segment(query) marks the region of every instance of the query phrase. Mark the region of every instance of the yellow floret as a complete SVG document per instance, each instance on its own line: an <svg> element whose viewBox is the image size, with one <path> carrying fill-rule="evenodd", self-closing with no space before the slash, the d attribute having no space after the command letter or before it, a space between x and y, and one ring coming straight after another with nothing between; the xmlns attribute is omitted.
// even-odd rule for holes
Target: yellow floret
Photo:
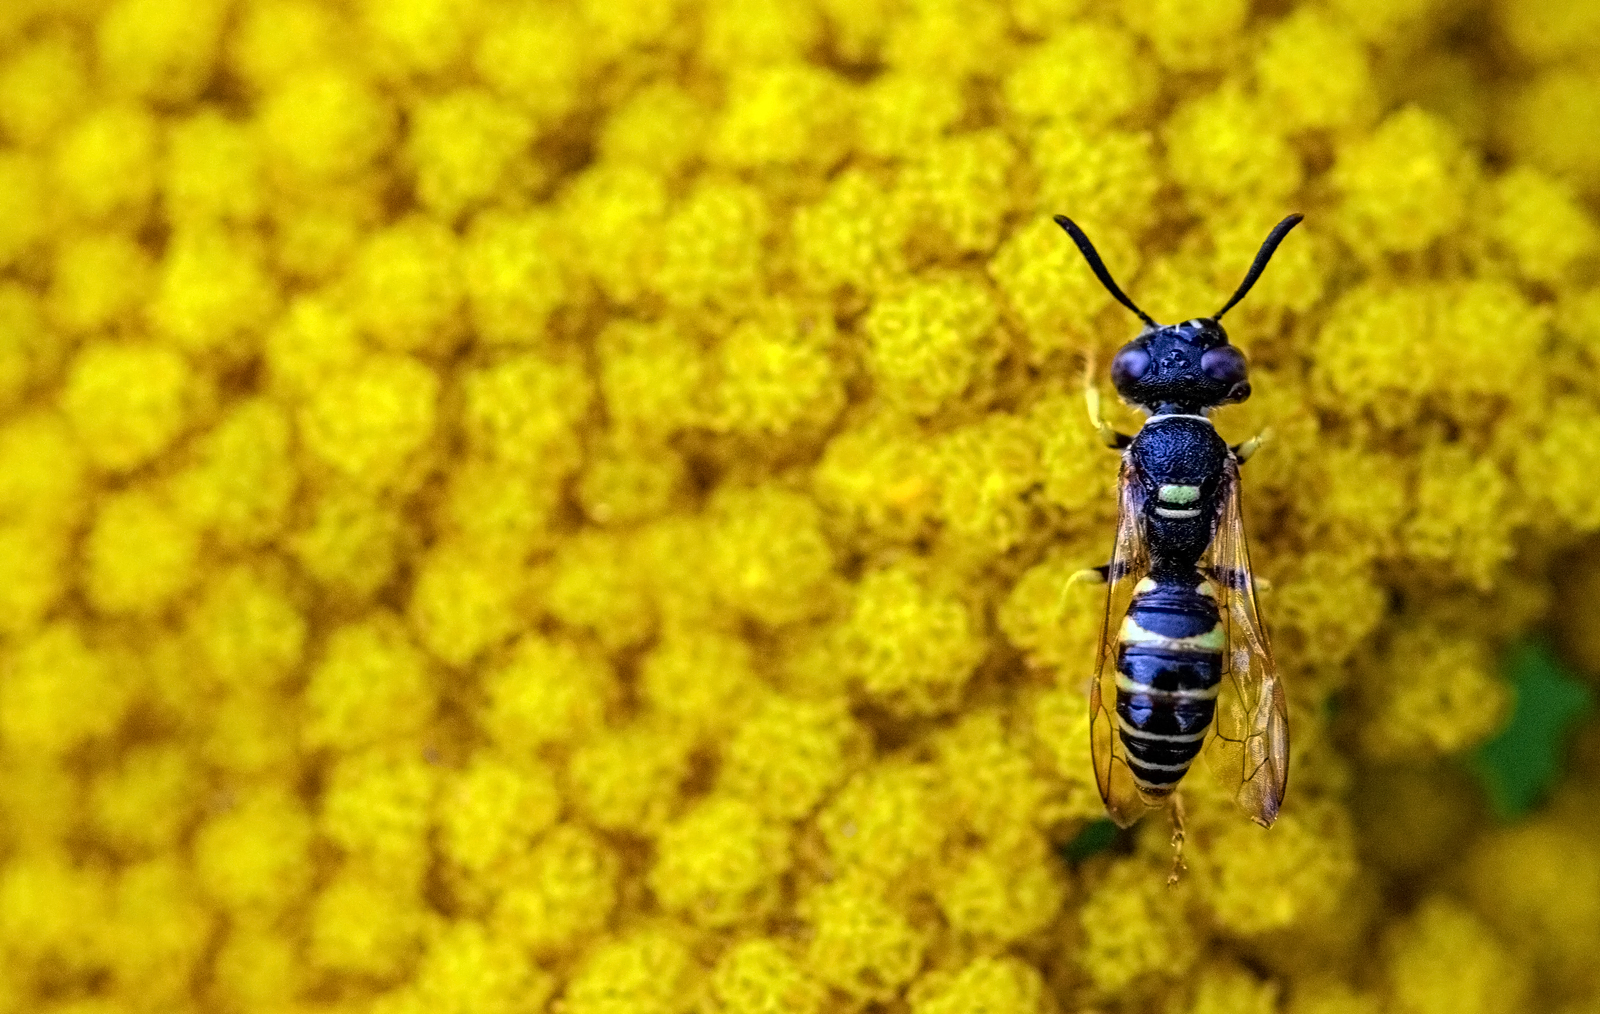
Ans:
<svg viewBox="0 0 1600 1014"><path fill-rule="evenodd" d="M1553 284L1563 280L1574 263L1593 255L1600 243L1600 233L1592 216L1581 206L1571 188L1535 170L1521 167L1495 181L1491 191L1496 213L1489 224L1489 234L1509 256L1519 274L1532 281Z"/></svg>
<svg viewBox="0 0 1600 1014"><path fill-rule="evenodd" d="M1198 71L1222 68L1237 58L1251 5L1245 0L1214 0L1198 4L1177 0L1121 0L1122 17L1130 27L1144 35L1162 62L1176 70Z"/></svg>
<svg viewBox="0 0 1600 1014"><path fill-rule="evenodd" d="M1378 102L1365 43L1354 30L1316 6L1302 6L1271 27L1254 61L1255 74L1264 101L1275 111L1274 122L1289 130L1338 129L1361 125L1376 113Z"/></svg>
<svg viewBox="0 0 1600 1014"><path fill-rule="evenodd" d="M154 274L150 257L142 246L121 232L68 238L57 246L47 304L51 322L68 333L89 333L104 330L126 330L135 319L134 311L140 307L153 289Z"/></svg>
<svg viewBox="0 0 1600 1014"><path fill-rule="evenodd" d="M1582 0L1526 0L1520 3L1498 3L1493 9L1496 26L1520 55L1537 64L1548 64L1592 52L1591 47L1600 42L1600 10Z"/></svg>
<svg viewBox="0 0 1600 1014"><path fill-rule="evenodd" d="M212 531L222 544L230 547L260 545L281 534L299 481L292 453L292 426L288 413L277 403L260 397L238 401L214 429L197 442L194 465L174 478L173 495L178 509L195 523Z"/></svg>
<svg viewBox="0 0 1600 1014"><path fill-rule="evenodd" d="M609 324L596 340L602 355L600 385L611 425L660 441L678 430L703 421L710 413L709 399L705 391L707 368L704 354L691 334L669 321L654 325L620 321Z"/></svg>
<svg viewBox="0 0 1600 1014"><path fill-rule="evenodd" d="M314 869L312 863L313 821L304 804L281 785L268 785L248 792L226 811L210 818L196 833L193 847L196 878L207 899L235 917L276 916L297 906L312 887Z"/></svg>
<svg viewBox="0 0 1600 1014"><path fill-rule="evenodd" d="M1494 573L1516 553L1510 533L1517 518L1511 511L1509 477L1491 460L1473 455L1457 444L1425 449L1421 460L1415 497L1416 512L1401 531L1404 548L1413 559L1437 563L1485 591L1492 585Z"/></svg>
<svg viewBox="0 0 1600 1014"><path fill-rule="evenodd" d="M1053 221L1041 214L1013 233L1002 245L988 264L988 273L1007 300L1008 305L1025 322L1028 354L1035 363L1064 352L1070 353L1096 344L1096 315L1112 301L1110 295L1084 267L1073 243ZM1128 230L1115 226L1108 228L1094 228L1094 241L1102 256L1124 277L1136 274L1141 261ZM1043 207L1076 208L1080 202L1073 198L1040 198ZM1107 137L1097 148L1102 151L1115 149L1115 138ZM1086 194L1081 204L1092 207L1096 201ZM1102 217L1090 221L1111 221Z"/></svg>
<svg viewBox="0 0 1600 1014"><path fill-rule="evenodd" d="M497 345L542 346L546 339L546 325L552 314L571 300L568 252L552 215L542 210L529 213L487 212L475 218L460 251L467 303L473 330L480 341Z"/></svg>
<svg viewBox="0 0 1600 1014"><path fill-rule="evenodd" d="M916 0L891 22L885 45L885 60L893 68L924 74L949 74L958 78L990 72L1009 58L1004 14L999 6L979 0Z"/></svg>
<svg viewBox="0 0 1600 1014"><path fill-rule="evenodd" d="M1264 981L1253 974L1228 963L1203 968L1194 987L1192 1001L1183 1010L1190 1014L1274 1014L1280 1009L1278 984L1271 980Z"/></svg>
<svg viewBox="0 0 1600 1014"><path fill-rule="evenodd" d="M1516 457L1518 479L1537 501L1549 504L1557 517L1578 532L1589 532L1600 528L1600 505L1594 496L1594 477L1600 473L1600 464L1592 438L1593 409L1587 400L1563 398L1554 402L1544 413L1544 431L1537 440L1519 444Z"/></svg>
<svg viewBox="0 0 1600 1014"><path fill-rule="evenodd" d="M293 1010L295 997L303 988L309 971L299 952L298 942L271 928L246 922L231 926L217 953L212 987L219 1003L228 1005L230 1010Z"/></svg>
<svg viewBox="0 0 1600 1014"><path fill-rule="evenodd" d="M499 756L479 752L464 771L448 775L438 797L438 820L443 854L470 874L481 874L524 854L529 844L555 824L563 804L552 770L542 762L527 760L512 763Z"/></svg>
<svg viewBox="0 0 1600 1014"><path fill-rule="evenodd" d="M890 878L907 873L939 852L947 812L934 769L926 765L879 763L853 777L820 812L816 821L833 857L842 868Z"/></svg>
<svg viewBox="0 0 1600 1014"><path fill-rule="evenodd" d="M663 224L666 218L668 198L664 178L653 172L634 165L598 165L581 174L564 192L561 208L567 231L578 247L577 262L613 300L627 304L638 299L646 288L654 288L663 250ZM684 236L685 244L696 237Z"/></svg>
<svg viewBox="0 0 1600 1014"><path fill-rule="evenodd" d="M370 166L376 157L390 145L395 129L395 110L373 86L343 71L317 67L290 76L264 101L259 119L264 151L270 168L289 186L311 186L353 178Z"/></svg>
<svg viewBox="0 0 1600 1014"><path fill-rule="evenodd" d="M818 888L800 901L799 912L813 927L805 961L809 971L822 981L859 999L886 1001L918 972L928 943L927 935L908 921L904 913L885 902L873 881L848 877Z"/></svg>
<svg viewBox="0 0 1600 1014"><path fill-rule="evenodd" d="M24 523L0 523L0 633L11 635L30 633L37 627L65 591L67 583L66 563L71 547L65 535L51 527Z"/></svg>
<svg viewBox="0 0 1600 1014"><path fill-rule="evenodd" d="M184 358L169 349L153 346L97 342L83 347L74 359L59 401L87 456L96 465L114 471L129 471L159 455L190 425L196 407L198 382Z"/></svg>
<svg viewBox="0 0 1600 1014"><path fill-rule="evenodd" d="M264 574L244 565L214 574L201 601L189 615L187 632L205 669L204 678L235 688L267 688L278 684L298 668L307 636L307 623L300 606L281 586L283 582L268 570Z"/></svg>
<svg viewBox="0 0 1600 1014"><path fill-rule="evenodd" d="M9 651L4 662L4 682L0 689L0 735L9 751L17 755L59 756L89 740L107 737L119 727L135 689L126 671L119 671L109 654L86 642L79 626L63 621L51 625Z"/></svg>
<svg viewBox="0 0 1600 1014"><path fill-rule="evenodd" d="M772 913L781 901L782 877L790 865L791 836L786 828L767 822L758 808L743 800L713 796L664 829L657 842L657 857L647 879L656 898L663 906L702 926L723 927L754 923Z"/></svg>
<svg viewBox="0 0 1600 1014"><path fill-rule="evenodd" d="M435 689L426 656L410 641L401 622L391 614L377 613L368 619L336 629L329 635L324 655L312 671L305 695L307 710L303 735L310 746L351 750L370 745L403 741L427 726L433 717Z"/></svg>
<svg viewBox="0 0 1600 1014"><path fill-rule="evenodd" d="M657 834L676 809L696 741L685 731L637 722L594 737L573 754L569 772L570 789L575 801L594 824L603 828L637 834Z"/></svg>
<svg viewBox="0 0 1600 1014"><path fill-rule="evenodd" d="M1105 812L1085 745L1090 735L1089 708L1086 690L1092 671L1094 637L1098 635L1103 610L1103 606L1092 612L1094 624L1087 649L1079 652L1061 672L1061 680L1066 686L1040 695L1032 702L1030 718L1034 752L1047 760L1054 792L1043 811L1060 819L1093 820L1104 818Z"/></svg>
<svg viewBox="0 0 1600 1014"><path fill-rule="evenodd" d="M1053 26L1057 31L1041 45L1030 50L1003 82L1003 93L1009 109L1025 120L1059 119L1099 127L1137 113L1154 98L1158 79L1150 63L1138 56L1133 38L1123 30L1090 21Z"/></svg>
<svg viewBox="0 0 1600 1014"><path fill-rule="evenodd" d="M1504 114L1496 118L1497 131L1516 157L1571 183L1586 192L1593 192L1600 183L1600 154L1590 141L1600 123L1600 74L1590 69L1556 67L1541 74L1510 98Z"/></svg>
<svg viewBox="0 0 1600 1014"><path fill-rule="evenodd" d="M1015 145L999 130L987 130L943 139L928 146L902 174L894 198L900 214L896 222L911 247L922 255L949 258L992 251L1001 237L1001 227L1014 202L1009 178L1018 155Z"/></svg>
<svg viewBox="0 0 1600 1014"><path fill-rule="evenodd" d="M647 587L639 578L641 570L631 540L624 534L601 531L587 531L564 541L552 563L546 584L542 589L544 605L548 612L567 626L585 631L610 650L619 650L647 639L656 622Z"/></svg>
<svg viewBox="0 0 1600 1014"><path fill-rule="evenodd" d="M49 410L24 414L0 426L0 520L21 522L47 530L65 531L75 525L89 506L84 498L85 470L84 453L64 418Z"/></svg>
<svg viewBox="0 0 1600 1014"><path fill-rule="evenodd" d="M524 8L514 6L491 12L490 23L478 42L471 59L477 75L501 95L527 109L541 128L553 127L575 111L585 97L593 67L593 40L577 13L564 6Z"/></svg>
<svg viewBox="0 0 1600 1014"><path fill-rule="evenodd" d="M588 451L585 469L579 479L577 494L587 517L598 525L629 525L655 517L680 504L686 481L686 466L682 457L674 447L623 437L615 437Z"/></svg>
<svg viewBox="0 0 1600 1014"><path fill-rule="evenodd" d="M527 578L515 560L500 559L473 548L447 544L432 548L417 564L417 573L406 613L425 648L450 665L461 666L526 625L526 604Z"/></svg>
<svg viewBox="0 0 1600 1014"><path fill-rule="evenodd" d="M526 112L482 89L460 89L420 103L410 111L408 156L416 171L416 192L422 207L448 222L495 196L522 189L538 182L533 165L524 157L535 126Z"/></svg>
<svg viewBox="0 0 1600 1014"><path fill-rule="evenodd" d="M375 173L347 183L323 184L274 203L269 207L274 227L270 237L273 258L279 270L291 280L325 286L343 277L369 233L385 218L380 187L389 185Z"/></svg>
<svg viewBox="0 0 1600 1014"><path fill-rule="evenodd" d="M99 839L124 855L159 853L172 849L197 815L204 788L201 775L188 751L168 744L137 747L123 756L120 768L97 777L91 787L90 800Z"/></svg>
<svg viewBox="0 0 1600 1014"><path fill-rule="evenodd" d="M988 290L960 276L936 277L907 284L899 293L878 299L866 318L865 328L869 344L869 361L878 395L892 404L920 415L929 415L952 402L983 377L992 358L991 336L998 319L998 310Z"/></svg>
<svg viewBox="0 0 1600 1014"><path fill-rule="evenodd" d="M228 38L230 67L255 89L265 90L284 82L299 71L327 62L340 51L349 30L341 21L342 12L311 0L251 0L243 6L238 23Z"/></svg>
<svg viewBox="0 0 1600 1014"><path fill-rule="evenodd" d="M109 105L96 108L66 131L59 141L52 157L55 191L72 215L93 222L110 222L121 226L141 224L149 209L155 192L157 175L157 123L149 111L131 105Z"/></svg>
<svg viewBox="0 0 1600 1014"><path fill-rule="evenodd" d="M812 476L817 498L828 508L832 521L870 532L873 537L905 542L918 534L936 506L937 485L934 452L917 427L895 414L882 414L859 423L831 439Z"/></svg>
<svg viewBox="0 0 1600 1014"><path fill-rule="evenodd" d="M699 969L685 941L669 927L642 929L602 944L577 967L565 993L565 1008L571 1014L670 1014L689 1009L696 998Z"/></svg>
<svg viewBox="0 0 1600 1014"><path fill-rule="evenodd" d="M946 973L927 976L914 986L909 997L912 1014L967 1014L981 1010L987 1014L1034 1014L1041 1009L1044 984L1039 971L1031 965L1010 957L995 958L986 957L977 959L955 974Z"/></svg>
<svg viewBox="0 0 1600 1014"><path fill-rule="evenodd" d="M887 191L868 173L854 168L841 172L816 203L798 209L793 220L793 230L802 276L811 287L824 291L846 284L862 292L872 292L905 270L898 240L904 233L896 218L901 212L893 205Z"/></svg>
<svg viewBox="0 0 1600 1014"><path fill-rule="evenodd" d="M320 830L347 853L347 867L404 891L418 885L430 859L429 829L440 772L438 768L409 753L397 754L385 748L343 755L332 768L322 801Z"/></svg>
<svg viewBox="0 0 1600 1014"><path fill-rule="evenodd" d="M167 136L166 167L162 185L166 214L173 222L202 224L210 222L251 223L262 214L265 201L262 158L257 134L247 125L229 120L209 109L174 125Z"/></svg>
<svg viewBox="0 0 1600 1014"><path fill-rule="evenodd" d="M941 732L934 741L937 746L941 780L958 821L997 848L1017 848L1019 862L1035 862L1031 852L1039 844L1029 815L1036 813L1049 789L1025 750L1026 739L1006 727L1006 714L988 708L974 711L951 728Z"/></svg>
<svg viewBox="0 0 1600 1014"><path fill-rule="evenodd" d="M709 506L714 520L713 547L703 566L726 605L770 626L790 623L823 611L832 600L834 553L822 530L820 511L812 498L772 485L746 489L723 487Z"/></svg>
<svg viewBox="0 0 1600 1014"><path fill-rule="evenodd" d="M855 588L855 603L845 631L848 664L867 695L894 713L908 717L935 714L952 709L986 648L967 606L958 598L929 587L901 564L867 574Z"/></svg>
<svg viewBox="0 0 1600 1014"><path fill-rule="evenodd" d="M1112 997L1139 979L1155 974L1179 980L1200 955L1200 944L1164 882L1161 870L1154 864L1124 861L1111 866L1102 880L1092 886L1077 913L1085 939L1077 961L1101 993Z"/></svg>
<svg viewBox="0 0 1600 1014"><path fill-rule="evenodd" d="M191 101L206 87L212 76L227 13L227 4L221 0L203 0L197 3L180 0L117 0L99 22L97 36L98 68L114 92L160 104L181 104Z"/></svg>
<svg viewBox="0 0 1600 1014"><path fill-rule="evenodd" d="M1389 116L1370 137L1343 148L1330 177L1343 196L1334 224L1357 255L1367 257L1383 252L1409 252L1421 250L1462 223L1478 183L1479 170L1476 160L1451 127L1441 119L1411 105Z"/></svg>
<svg viewBox="0 0 1600 1014"><path fill-rule="evenodd" d="M600 656L569 642L529 633L518 641L503 664L491 668L485 677L486 704L481 719L486 731L501 750L511 756L525 756L547 743L570 743L582 740L599 726L614 689L611 668Z"/></svg>
<svg viewBox="0 0 1600 1014"><path fill-rule="evenodd" d="M704 38L699 46L702 57L712 65L721 68L761 66L803 59L818 42L823 30L821 11L808 7L799 7L776 0L757 0L735 5L710 5L705 13Z"/></svg>
<svg viewBox="0 0 1600 1014"><path fill-rule="evenodd" d="M711 139L708 154L722 164L744 170L786 165L801 171L825 173L849 152L855 134L853 93L837 75L807 64L786 62L770 67L756 67L735 75L728 88L731 99Z"/></svg>
<svg viewBox="0 0 1600 1014"><path fill-rule="evenodd" d="M415 963L420 949L420 939L429 922L429 912L414 891L397 890L392 884L372 880L358 872L346 870L320 892L311 906L308 957L315 966L328 971L352 973L380 979L397 979Z"/></svg>
<svg viewBox="0 0 1600 1014"><path fill-rule="evenodd" d="M1190 860L1200 890L1218 925L1232 932L1248 936L1291 927L1306 927L1340 915L1359 871L1353 829L1348 815L1336 804L1302 801L1300 805L1284 811L1268 836L1250 822L1228 812L1219 820L1203 852Z"/></svg>
<svg viewBox="0 0 1600 1014"><path fill-rule="evenodd" d="M1058 915L1066 891L1058 873L1059 858L1038 838L1029 849L976 852L934 885L935 896L953 931L1009 945L1040 932Z"/></svg>
<svg viewBox="0 0 1600 1014"><path fill-rule="evenodd" d="M46 167L41 159L20 152L0 151L0 191L8 195L7 213L0 216L0 264L8 267L35 253L38 245L47 233L55 213L54 192L47 182Z"/></svg>
<svg viewBox="0 0 1600 1014"><path fill-rule="evenodd" d="M1365 746L1370 755L1391 758L1425 757L1459 752L1480 743L1498 729L1510 704L1508 686L1496 676L1492 655L1485 644L1460 632L1413 624L1398 631L1384 653L1371 664L1361 685L1369 716L1362 727Z"/></svg>
<svg viewBox="0 0 1600 1014"><path fill-rule="evenodd" d="M753 669L751 647L745 640L717 632L689 627L679 627L666 630L657 645L647 654L639 670L638 687L641 699L655 712L711 735L723 733L753 707L757 678Z"/></svg>
<svg viewBox="0 0 1600 1014"><path fill-rule="evenodd" d="M440 538L457 539L463 547L491 559L522 560L533 550L546 548L555 538L549 527L562 490L541 473L470 457L458 462L448 478L446 490L435 520Z"/></svg>
<svg viewBox="0 0 1600 1014"><path fill-rule="evenodd" d="M363 352L354 321L346 311L319 295L300 295L290 302L284 315L270 330L265 341L263 360L274 393L296 400L310 396L325 382L355 366Z"/></svg>
<svg viewBox="0 0 1600 1014"><path fill-rule="evenodd" d="M23 147L37 147L49 141L58 130L84 108L89 98L89 86L85 55L72 37L64 33L49 32L31 44L14 51L0 68L0 126L11 141Z"/></svg>
<svg viewBox="0 0 1600 1014"><path fill-rule="evenodd" d="M824 987L809 976L778 942L766 937L751 937L739 941L724 953L710 975L711 1014L819 1014L827 995Z"/></svg>
<svg viewBox="0 0 1600 1014"><path fill-rule="evenodd" d="M755 295L763 280L765 254L763 244L771 223L765 197L754 187L731 183L709 182L701 185L667 220L662 231L662 262L652 281L652 288L674 306L691 308L706 304L727 307L742 306Z"/></svg>
<svg viewBox="0 0 1600 1014"><path fill-rule="evenodd" d="M106 934L114 990L156 1006L181 1007L189 998L192 978L207 955L208 946L216 929L216 915L194 898L187 867L174 856L166 856L123 869L113 889L113 907Z"/></svg>
<svg viewBox="0 0 1600 1014"><path fill-rule="evenodd" d="M862 151L885 159L910 159L943 136L961 116L966 105L959 81L945 76L928 77L920 74L891 71L880 76L867 85L859 99L857 145Z"/></svg>
<svg viewBox="0 0 1600 1014"><path fill-rule="evenodd" d="M491 921L497 936L507 938L539 956L573 951L606 924L617 901L619 858L596 835L572 823L555 827L499 880L500 894Z"/></svg>
<svg viewBox="0 0 1600 1014"><path fill-rule="evenodd" d="M1506 940L1520 940L1533 948L1538 977L1553 991L1576 995L1592 992L1600 979L1585 942L1600 937L1600 847L1583 826L1540 817L1522 826L1497 829L1477 840L1467 861L1468 892L1474 907Z"/></svg>
<svg viewBox="0 0 1600 1014"><path fill-rule="evenodd" d="M105 958L107 947L105 920L111 903L109 882L104 868L69 866L60 852L40 856L14 858L0 869L0 939L5 942L9 962L18 962L22 969L48 961L80 974L96 966Z"/></svg>
<svg viewBox="0 0 1600 1014"><path fill-rule="evenodd" d="M575 470L579 462L579 444L575 426L586 416L593 393L591 382L578 364L525 353L504 360L494 366L466 372L463 378L463 424L469 447L480 455L521 467L532 468L553 482Z"/></svg>
<svg viewBox="0 0 1600 1014"><path fill-rule="evenodd" d="M767 699L756 712L739 726L724 748L718 783L719 790L748 800L772 817L788 820L802 819L837 785L845 779L862 751L864 732L850 716L842 700L814 702L774 696Z"/></svg>
<svg viewBox="0 0 1600 1014"><path fill-rule="evenodd" d="M266 275L257 252L210 227L199 227L171 238L161 270L160 282L148 314L156 333L187 352L213 355L236 363L250 358L278 304L277 286Z"/></svg>
<svg viewBox="0 0 1600 1014"><path fill-rule="evenodd" d="M372 47L366 57L379 72L395 76L430 76L443 74L453 69L463 59L483 17L485 5L473 0L363 0L355 5Z"/></svg>
<svg viewBox="0 0 1600 1014"><path fill-rule="evenodd" d="M543 1009L557 982L549 973L530 962L524 952L509 941L498 939L487 933L481 924L470 921L455 921L429 944L412 986L422 1010L439 1014L522 1014Z"/></svg>
<svg viewBox="0 0 1600 1014"><path fill-rule="evenodd" d="M1385 943L1390 1001L1388 1009L1399 1014L1507 1014L1528 1009L1529 969L1472 915L1458 904L1437 895L1428 899L1407 919L1391 928Z"/></svg>
<svg viewBox="0 0 1600 1014"><path fill-rule="evenodd" d="M1275 627L1296 631L1303 640L1301 651L1308 665L1332 667L1343 663L1381 623L1390 607L1389 597L1362 553L1344 554L1313 551L1303 554L1288 577L1275 576L1272 610ZM1371 552L1380 553L1393 534L1388 521L1403 512L1404 495L1394 474L1375 479L1372 490L1364 491L1357 486L1361 472L1354 472L1348 485L1342 482L1333 495L1363 501L1349 506L1366 514L1362 521L1382 527L1382 533L1372 533Z"/></svg>
<svg viewBox="0 0 1600 1014"><path fill-rule="evenodd" d="M318 388L299 414L299 432L303 446L314 457L360 487L376 489L410 485L419 480L422 457L434 435L440 381L436 373L409 355L379 354L364 357L354 369L332 378Z"/></svg>
<svg viewBox="0 0 1600 1014"><path fill-rule="evenodd" d="M40 299L31 289L15 282L0 283L0 411L9 412L19 404L25 393L48 373L53 373L64 351L59 336L47 328Z"/></svg>
<svg viewBox="0 0 1600 1014"><path fill-rule="evenodd" d="M339 593L365 599L391 579L397 563L398 543L403 527L398 508L358 489L336 486L313 500L308 526L289 537L289 548L311 577Z"/></svg>
<svg viewBox="0 0 1600 1014"><path fill-rule="evenodd" d="M165 500L142 489L134 489L101 498L99 511L84 543L84 585L91 605L108 614L157 615L171 605L199 579L200 532Z"/></svg>
<svg viewBox="0 0 1600 1014"><path fill-rule="evenodd" d="M352 269L350 310L358 325L380 345L391 350L440 354L449 352L460 338L463 327L463 284L458 268L459 242L451 231L431 219L412 217L369 237L359 251Z"/></svg>
<svg viewBox="0 0 1600 1014"><path fill-rule="evenodd" d="M964 563L984 561L1015 547L1028 533L1034 507L1023 497L1044 479L1037 442L1032 428L1020 417L998 413L947 435L936 447L935 467L940 477L940 514L946 539Z"/></svg>
<svg viewBox="0 0 1600 1014"><path fill-rule="evenodd" d="M245 691L232 693L205 717L209 726L199 748L204 761L226 775L250 778L261 776L292 778L302 756L299 725L300 712L293 699L286 700L277 694Z"/></svg>
<svg viewBox="0 0 1600 1014"><path fill-rule="evenodd" d="M1195 205L1236 200L1247 194L1251 201L1279 202L1298 189L1301 181L1300 157L1281 135L1271 110L1236 89L1225 87L1180 106L1168 121L1165 137L1168 150L1177 156L1169 160L1173 178L1188 190Z"/></svg>
<svg viewBox="0 0 1600 1014"><path fill-rule="evenodd" d="M644 86L606 118L598 142L601 158L607 164L632 164L666 176L676 176L685 165L701 155L711 123L711 111L677 82L660 81Z"/></svg>
<svg viewBox="0 0 1600 1014"><path fill-rule="evenodd" d="M737 326L720 346L717 428L759 437L782 434L793 429L816 432L829 424L844 406L846 397L839 369L829 353L836 340L828 308L775 303L766 312Z"/></svg>

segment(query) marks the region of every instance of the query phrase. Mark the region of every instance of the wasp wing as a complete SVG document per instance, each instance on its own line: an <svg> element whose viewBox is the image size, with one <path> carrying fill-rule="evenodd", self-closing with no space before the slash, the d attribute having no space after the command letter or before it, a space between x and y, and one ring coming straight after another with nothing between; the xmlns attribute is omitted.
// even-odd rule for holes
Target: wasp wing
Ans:
<svg viewBox="0 0 1600 1014"><path fill-rule="evenodd" d="M1289 753L1289 734L1285 692L1273 659L1268 635L1260 615L1243 524L1237 462L1230 456L1224 474L1217 526L1205 565L1217 586L1221 617L1228 639L1211 740L1205 750L1210 767L1235 793L1236 802L1256 823L1269 828L1276 819L1286 791Z"/></svg>
<svg viewBox="0 0 1600 1014"><path fill-rule="evenodd" d="M1116 537L1107 575L1108 585L1107 605L1099 645L1096 676L1090 688L1091 746L1097 785L1110 817L1122 828L1132 825L1152 806L1140 795L1124 756L1116 714L1116 657L1120 625L1139 581L1147 575L1150 565L1142 507L1142 489L1125 460L1119 476L1119 509Z"/></svg>

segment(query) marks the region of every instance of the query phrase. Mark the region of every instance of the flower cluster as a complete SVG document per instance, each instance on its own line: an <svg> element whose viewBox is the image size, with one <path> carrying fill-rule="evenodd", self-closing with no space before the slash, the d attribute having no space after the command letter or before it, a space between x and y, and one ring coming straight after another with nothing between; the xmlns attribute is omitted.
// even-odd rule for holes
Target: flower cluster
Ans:
<svg viewBox="0 0 1600 1014"><path fill-rule="evenodd" d="M1599 1003L1600 757L1591 732L1553 803L1518 826L1495 826L1451 760L1496 734L1514 703L1496 661L1510 639L1554 622L1581 658L1600 658L1584 542L1600 532L1600 226L1600 15L1583 0L1252 5L1236 0L537 0L18 0L0 11L0 1013L599 1014L1104 1011L1505 1014ZM1105 561L1117 464L1085 422L1080 380L1136 330L1048 218L1070 212L1146 310L1166 321L1211 312L1234 287L1270 225L1291 210L1308 216L1228 326L1253 361L1256 398L1217 417L1227 438L1276 433L1245 471L1247 514L1296 731L1290 799L1270 833L1243 820L1203 769L1188 779L1189 876L1168 891L1166 826L1155 819L1096 854L1072 845L1102 814L1089 763L1085 691L1104 606L1068 575Z"/></svg>

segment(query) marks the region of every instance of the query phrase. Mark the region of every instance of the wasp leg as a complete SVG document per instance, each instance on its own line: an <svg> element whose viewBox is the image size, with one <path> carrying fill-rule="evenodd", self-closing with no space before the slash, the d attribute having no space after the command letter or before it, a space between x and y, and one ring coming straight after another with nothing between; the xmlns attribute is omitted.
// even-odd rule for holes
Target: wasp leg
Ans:
<svg viewBox="0 0 1600 1014"><path fill-rule="evenodd" d="M1115 431L1110 425L1103 420L1100 410L1100 397L1098 389L1092 382L1085 385L1085 398L1091 425L1095 428L1100 439L1108 447L1115 449L1125 449L1132 441L1132 437Z"/></svg>
<svg viewBox="0 0 1600 1014"><path fill-rule="evenodd" d="M1269 579L1259 576L1253 576L1252 580L1254 587L1258 592L1265 593L1269 593L1273 591L1273 584Z"/></svg>
<svg viewBox="0 0 1600 1014"><path fill-rule="evenodd" d="M1273 433L1269 426L1254 437L1240 444L1234 446L1232 450L1238 463L1243 464L1259 450L1261 446L1272 438Z"/></svg>
<svg viewBox="0 0 1600 1014"><path fill-rule="evenodd" d="M1167 882L1169 889L1176 886L1187 867L1183 859L1183 852L1185 840L1185 814L1181 790L1173 793L1169 807L1169 814L1172 826L1171 844L1174 852L1173 863Z"/></svg>
<svg viewBox="0 0 1600 1014"><path fill-rule="evenodd" d="M1068 594L1073 585L1080 584L1098 585L1106 583L1109 579L1110 564L1099 567L1084 569L1075 572L1068 577L1067 581L1063 583L1056 608L1056 614L1059 618L1064 613Z"/></svg>

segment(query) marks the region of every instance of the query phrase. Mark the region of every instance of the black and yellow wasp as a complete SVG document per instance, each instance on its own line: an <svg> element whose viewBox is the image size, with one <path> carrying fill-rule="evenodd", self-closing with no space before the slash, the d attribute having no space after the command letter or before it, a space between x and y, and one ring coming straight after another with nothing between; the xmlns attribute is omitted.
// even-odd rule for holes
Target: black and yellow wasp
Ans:
<svg viewBox="0 0 1600 1014"><path fill-rule="evenodd" d="M1217 433L1208 415L1215 407L1244 400L1250 394L1246 358L1230 342L1219 321L1254 285L1281 241L1303 216L1291 215L1273 228L1233 297L1215 315L1162 326L1138 308L1118 287L1084 232L1066 216L1056 216L1107 290L1146 324L1142 332L1117 352L1110 371L1120 398L1148 414L1136 436L1117 433L1101 420L1094 386L1089 389L1090 418L1109 447L1122 450L1116 539L1109 564L1087 574L1109 582L1107 609L1090 697L1093 764L1099 789L1112 820L1126 828L1152 809L1172 804L1176 845L1182 844L1182 810L1175 789L1202 747L1246 814L1264 827L1274 823L1286 792L1289 742L1285 695L1259 611L1241 515L1239 467L1259 446L1260 438L1230 448Z"/></svg>

